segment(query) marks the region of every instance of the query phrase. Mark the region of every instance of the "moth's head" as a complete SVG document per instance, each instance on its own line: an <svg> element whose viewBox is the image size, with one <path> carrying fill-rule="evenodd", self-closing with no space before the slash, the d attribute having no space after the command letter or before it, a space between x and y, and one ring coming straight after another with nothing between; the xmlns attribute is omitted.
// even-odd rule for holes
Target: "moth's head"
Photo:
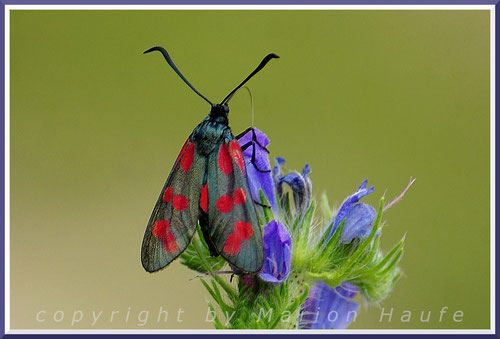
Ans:
<svg viewBox="0 0 500 339"><path fill-rule="evenodd" d="M229 108L227 104L213 104L211 108L210 115L213 119L220 117L227 119L229 111Z"/></svg>

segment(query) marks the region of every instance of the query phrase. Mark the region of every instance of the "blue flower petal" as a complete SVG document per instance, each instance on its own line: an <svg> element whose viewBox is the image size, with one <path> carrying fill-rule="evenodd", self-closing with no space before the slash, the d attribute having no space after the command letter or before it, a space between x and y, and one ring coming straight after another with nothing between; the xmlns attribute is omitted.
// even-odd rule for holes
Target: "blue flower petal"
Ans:
<svg viewBox="0 0 500 339"><path fill-rule="evenodd" d="M275 164L273 170L273 179L276 187L278 187L280 179L283 177L281 169L283 165L286 161L284 158L280 157L275 157Z"/></svg>
<svg viewBox="0 0 500 339"><path fill-rule="evenodd" d="M346 216L353 205L357 203L363 197L373 192L375 186L369 187L371 188L366 189L367 180L365 179L359 187L357 191L347 198L342 204L335 218L335 226L338 226L341 222Z"/></svg>
<svg viewBox="0 0 500 339"><path fill-rule="evenodd" d="M269 273L266 273L260 272L259 275L260 278L265 281L271 283L277 284L281 282L283 280L280 280L276 277Z"/></svg>
<svg viewBox="0 0 500 339"><path fill-rule="evenodd" d="M371 229L371 225L376 217L376 213L375 209L371 206L363 203L358 203L351 208L348 212L345 218L346 222L340 240L341 243L348 243L352 241L356 237L364 239L370 234Z"/></svg>
<svg viewBox="0 0 500 339"><path fill-rule="evenodd" d="M343 230L343 234L349 234L341 239L350 239L349 242L355 237L363 237L366 232L369 232L369 229L374 218L366 225L371 214L368 208L364 207L356 208L353 213L353 209L361 198L373 192L374 186L366 189L367 182L366 178L361 184L356 192L344 200L337 214L334 219L334 225L327 239L329 239L335 232L340 223L345 219L346 223ZM362 225L356 225L356 221L360 221ZM353 227L353 231L349 229ZM352 221L348 219L353 218Z"/></svg>
<svg viewBox="0 0 500 339"><path fill-rule="evenodd" d="M354 319L359 308L359 303L352 300L360 291L357 287L346 281L334 288L331 287L322 281L317 281L311 288L308 297L302 306L300 322L300 328L307 329L345 329Z"/></svg>
<svg viewBox="0 0 500 339"><path fill-rule="evenodd" d="M296 210L300 212L305 213L309 207L311 203L312 195L312 185L311 181L308 176L311 171L310 166L306 164L301 174L297 172L290 172L285 175L278 180L278 192L281 197L283 189L281 184L285 183L290 186L293 192L294 202ZM280 173L281 171L280 166L278 168ZM278 162L278 166L282 165ZM275 164L275 170L277 167Z"/></svg>
<svg viewBox="0 0 500 339"><path fill-rule="evenodd" d="M286 228L278 221L272 220L265 226L263 239L264 255L264 264L258 276L263 280L272 283L279 283L285 280L288 276L290 272L291 258L291 252L292 240Z"/></svg>

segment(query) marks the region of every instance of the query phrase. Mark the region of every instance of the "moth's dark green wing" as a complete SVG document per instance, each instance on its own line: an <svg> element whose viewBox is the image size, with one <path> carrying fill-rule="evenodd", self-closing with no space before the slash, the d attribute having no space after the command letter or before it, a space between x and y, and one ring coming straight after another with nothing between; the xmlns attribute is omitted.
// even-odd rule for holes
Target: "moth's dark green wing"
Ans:
<svg viewBox="0 0 500 339"><path fill-rule="evenodd" d="M208 223L210 238L218 253L232 265L244 272L258 272L263 265L263 254L262 235L255 208L247 183L245 166L241 149L236 139L231 134L226 137L222 138L216 149L209 155L207 172L208 200Z"/></svg>
<svg viewBox="0 0 500 339"><path fill-rule="evenodd" d="M187 247L196 230L198 220L200 195L201 187L206 168L206 158L200 155L195 144L188 139L182 149L173 168L168 177L154 208L146 229L143 240L141 254L142 265L147 272L155 272L165 267L180 255Z"/></svg>

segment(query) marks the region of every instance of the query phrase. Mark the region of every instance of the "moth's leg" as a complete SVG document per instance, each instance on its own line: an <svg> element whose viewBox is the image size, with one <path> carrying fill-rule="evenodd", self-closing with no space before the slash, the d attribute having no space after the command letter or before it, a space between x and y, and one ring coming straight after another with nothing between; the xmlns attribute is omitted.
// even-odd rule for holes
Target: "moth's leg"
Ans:
<svg viewBox="0 0 500 339"><path fill-rule="evenodd" d="M261 145L256 136L256 135L255 131L253 127L250 127L252 131L252 140L258 145L262 148L268 153L270 153L268 149L265 146Z"/></svg>
<svg viewBox="0 0 500 339"><path fill-rule="evenodd" d="M267 173L271 172L271 169L264 170L259 167L256 162L255 159L256 152L255 143L253 143L251 144L253 149L252 152L252 156L251 161L254 166L257 170L258 171L263 173Z"/></svg>
<svg viewBox="0 0 500 339"><path fill-rule="evenodd" d="M256 152L255 148L255 144L252 144L253 150L251 161L254 166L257 170L258 171L262 173L267 173L271 172L271 169L264 170L260 168L257 164L255 160L255 156Z"/></svg>
<svg viewBox="0 0 500 339"><path fill-rule="evenodd" d="M258 141L253 127L249 127L243 132L239 134L236 138L239 139L243 135L250 130L252 131L252 140L247 143L243 145L239 145L243 152L244 151L249 147L252 146L252 153L251 162L257 170L258 171L263 173L267 173L271 172L271 169L261 169L257 164L255 160L256 149L255 148L255 143L256 143L267 152L269 153L269 152L266 147L262 146Z"/></svg>
<svg viewBox="0 0 500 339"><path fill-rule="evenodd" d="M260 168L255 161L255 145L252 140L249 142L243 145L239 145L243 152L244 151L249 147L252 146L253 150L252 151L252 156L251 161L255 168L260 172L267 173L267 172L271 172L271 169L265 170Z"/></svg>
<svg viewBox="0 0 500 339"><path fill-rule="evenodd" d="M242 150L242 151L246 150L249 146L253 144L252 141L249 142L243 145L240 145L240 147Z"/></svg>
<svg viewBox="0 0 500 339"><path fill-rule="evenodd" d="M252 142L250 142L242 146L240 144L240 146L244 151L247 147L248 149L249 144L253 142L256 143L268 153L270 153L270 151L258 141L256 136L255 129L252 127L250 127L248 128L237 136L236 137L237 141L238 140L245 134L250 130L252 131Z"/></svg>
<svg viewBox="0 0 500 339"><path fill-rule="evenodd" d="M253 127L248 127L248 128L236 136L236 139L239 139L250 130L254 131L253 130Z"/></svg>
<svg viewBox="0 0 500 339"><path fill-rule="evenodd" d="M269 153L269 151L265 146L261 145L256 136L255 130L253 127L249 127L244 131L236 136L236 139L240 140L239 139L250 130L252 131L252 141L256 143L268 153ZM247 148L249 143L248 143L243 146L240 145L242 149L243 150Z"/></svg>
<svg viewBox="0 0 500 339"><path fill-rule="evenodd" d="M271 152L267 149L268 148L264 146L259 143L258 140L255 140L255 143L258 145L268 153L269 153Z"/></svg>

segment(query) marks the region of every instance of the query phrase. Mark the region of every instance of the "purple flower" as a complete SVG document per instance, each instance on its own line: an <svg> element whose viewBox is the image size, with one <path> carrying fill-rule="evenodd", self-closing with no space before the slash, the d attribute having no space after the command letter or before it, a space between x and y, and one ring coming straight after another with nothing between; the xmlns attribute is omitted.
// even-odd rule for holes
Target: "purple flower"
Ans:
<svg viewBox="0 0 500 339"><path fill-rule="evenodd" d="M264 252L264 264L258 276L263 280L272 283L282 283L287 277L289 275L291 263L291 238L288 232L281 222L272 220L264 228L263 242Z"/></svg>
<svg viewBox="0 0 500 339"><path fill-rule="evenodd" d="M273 211L277 215L278 209L275 193L275 188L271 171L271 167L266 146L269 145L269 140L265 134L256 128L249 128L238 141L243 152L247 175L247 182L248 182L252 197L256 201L262 203L260 196L260 190L262 190Z"/></svg>
<svg viewBox="0 0 500 339"><path fill-rule="evenodd" d="M308 297L302 306L299 328L308 329L345 329L355 319L359 307L359 303L352 300L357 294L359 290L356 286L346 281L340 285L333 288L321 281L317 281L311 288Z"/></svg>
<svg viewBox="0 0 500 339"><path fill-rule="evenodd" d="M366 189L367 180L365 179L361 184L356 192L344 200L337 214L334 219L334 226L329 234L328 239L334 234L337 228L344 219L345 223L340 240L341 243L349 243L356 237L364 239L370 234L372 224L376 216L376 212L374 208L368 204L358 203L361 198L373 192L374 186Z"/></svg>
<svg viewBox="0 0 500 339"><path fill-rule="evenodd" d="M284 158L280 157L275 157L275 164L272 173L273 180L276 187L278 187L279 182L282 177L283 177L282 172L281 170L283 165L286 161Z"/></svg>
<svg viewBox="0 0 500 339"><path fill-rule="evenodd" d="M275 165L273 169L273 178L278 192L278 196L282 198L283 192L283 183L289 185L293 192L294 202L296 211L304 213L307 211L311 203L312 195L312 184L308 174L311 172L309 164L305 165L301 173L295 172L290 172L283 176L281 172L281 166L285 163L285 159L281 157L275 157Z"/></svg>

